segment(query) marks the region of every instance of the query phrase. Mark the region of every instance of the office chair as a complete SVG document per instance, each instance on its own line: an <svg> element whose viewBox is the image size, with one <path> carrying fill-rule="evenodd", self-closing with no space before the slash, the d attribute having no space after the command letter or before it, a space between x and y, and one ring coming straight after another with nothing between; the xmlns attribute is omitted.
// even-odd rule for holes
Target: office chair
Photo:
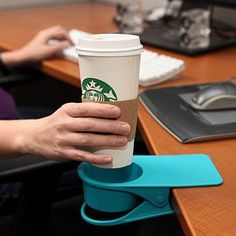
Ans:
<svg viewBox="0 0 236 236"><path fill-rule="evenodd" d="M10 90L12 88L19 86L24 86L24 85L33 81L40 78L39 77L40 73L36 69L25 67L20 67L22 68L18 68L10 69L8 75L1 76L0 81L0 86L6 90Z"/></svg>
<svg viewBox="0 0 236 236"><path fill-rule="evenodd" d="M72 161L53 161L30 155L27 155L16 158L0 160L0 184L21 181L23 185L17 208L16 208L15 212L11 212L11 216L7 215L4 217L0 218L0 235L15 235L19 236L24 235L38 235L42 236L47 227L50 215L52 205L56 199L57 189L62 173L68 170L75 168L79 163Z"/></svg>

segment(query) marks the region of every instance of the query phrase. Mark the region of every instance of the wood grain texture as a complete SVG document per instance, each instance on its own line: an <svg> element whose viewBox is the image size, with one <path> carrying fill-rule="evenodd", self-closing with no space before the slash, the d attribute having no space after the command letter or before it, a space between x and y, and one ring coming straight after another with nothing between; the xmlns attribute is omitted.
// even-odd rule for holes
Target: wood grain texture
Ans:
<svg viewBox="0 0 236 236"><path fill-rule="evenodd" d="M236 138L215 141L211 141L192 144L181 144L161 127L147 112L143 106L139 103L138 114L138 124L146 141L149 151L154 154L169 154L202 153L208 154L212 159L224 179L224 185L216 187L188 188L184 189L174 189L172 192L172 202L180 221L186 235L208 236L236 236ZM70 4L62 6L22 10L11 12L0 12L0 48L7 50L12 50L18 48L27 42L39 30L52 25L60 24L67 29L76 28L93 33L97 33L112 32L115 28L113 17L116 11L111 6L107 6L96 4ZM146 48L161 53L179 58L184 60L186 64L186 69L179 80L166 82L158 86L186 85L190 84L220 81L225 80L236 73L236 47L234 47L194 57L187 56L146 46ZM44 61L39 68L46 73L75 86L80 86L79 73L79 68L77 64L57 58L50 60ZM144 89L140 87L140 92Z"/></svg>

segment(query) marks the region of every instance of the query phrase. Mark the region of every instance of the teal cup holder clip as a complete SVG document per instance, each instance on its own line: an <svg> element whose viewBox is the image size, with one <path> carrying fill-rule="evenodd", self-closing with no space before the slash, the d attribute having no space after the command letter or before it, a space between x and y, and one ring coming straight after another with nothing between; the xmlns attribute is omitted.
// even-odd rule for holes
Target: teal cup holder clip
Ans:
<svg viewBox="0 0 236 236"><path fill-rule="evenodd" d="M174 211L170 203L169 198L171 188L206 186L222 185L223 180L209 156L202 154L190 154L188 155L181 155L159 156L152 155L148 156L133 156L133 161L131 165L123 168L112 169L100 168L85 162L81 163L78 169L78 174L83 183L84 199L85 201L81 208L81 214L83 219L89 223L102 226L116 225L174 213ZM107 216L101 218L93 217L98 214L89 213L89 209Z"/></svg>

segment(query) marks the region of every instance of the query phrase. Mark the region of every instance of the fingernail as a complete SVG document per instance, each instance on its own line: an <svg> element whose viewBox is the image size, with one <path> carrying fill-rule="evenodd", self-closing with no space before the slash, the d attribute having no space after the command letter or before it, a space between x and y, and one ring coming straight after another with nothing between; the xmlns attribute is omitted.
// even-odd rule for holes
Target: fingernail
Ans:
<svg viewBox="0 0 236 236"><path fill-rule="evenodd" d="M118 140L119 144L122 145L126 145L128 141L127 137L119 137Z"/></svg>
<svg viewBox="0 0 236 236"><path fill-rule="evenodd" d="M104 160L104 162L108 164L111 163L112 163L112 158L110 157L105 157Z"/></svg>
<svg viewBox="0 0 236 236"><path fill-rule="evenodd" d="M111 110L111 112L112 116L116 116L116 117L120 115L120 109L117 107L113 107Z"/></svg>
<svg viewBox="0 0 236 236"><path fill-rule="evenodd" d="M125 133L129 133L130 129L130 126L127 124L122 124L120 128L121 131Z"/></svg>

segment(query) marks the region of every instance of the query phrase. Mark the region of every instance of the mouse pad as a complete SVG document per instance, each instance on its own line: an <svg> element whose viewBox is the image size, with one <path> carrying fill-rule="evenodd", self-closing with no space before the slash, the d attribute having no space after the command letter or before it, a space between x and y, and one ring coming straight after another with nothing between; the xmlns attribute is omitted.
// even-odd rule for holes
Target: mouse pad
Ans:
<svg viewBox="0 0 236 236"><path fill-rule="evenodd" d="M173 87L168 87L152 89L149 89L142 92L139 97L141 102L152 116L159 123L172 135L179 141L183 143L195 142L207 140L221 139L223 138L236 137L236 109L212 111L199 111L190 107L190 102L191 98L195 93L209 85L210 84L196 84L196 85Z"/></svg>
<svg viewBox="0 0 236 236"><path fill-rule="evenodd" d="M208 125L222 125L230 123L236 122L236 109L228 109L230 110L214 111L198 111L199 115L203 118L201 119L204 120L210 124ZM191 106L191 100L195 93L185 93L183 94L179 94L179 95L185 102Z"/></svg>

